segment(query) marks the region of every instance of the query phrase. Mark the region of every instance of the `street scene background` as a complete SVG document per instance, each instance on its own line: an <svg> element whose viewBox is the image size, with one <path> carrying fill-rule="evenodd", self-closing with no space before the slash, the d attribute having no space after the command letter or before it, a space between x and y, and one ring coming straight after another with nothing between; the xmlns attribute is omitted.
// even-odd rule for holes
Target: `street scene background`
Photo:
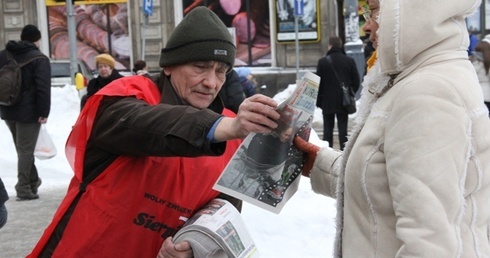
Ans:
<svg viewBox="0 0 490 258"><path fill-rule="evenodd" d="M43 182L39 190L40 200L17 202L14 187L17 181L17 158L10 132L4 122L0 122L0 176L4 182L10 197L6 204L9 214L9 219L4 228L0 229L0 258L12 258L25 257L33 248L51 219L65 193L73 173L64 155L64 146L71 129L77 118L79 111L79 98L75 87L68 86L57 88L52 88L52 101L51 112L46 127L56 145L58 152L57 156L48 160L36 160L36 165ZM302 177L298 191L290 200L278 215L250 204L244 203L242 215L262 257L306 257L331 257L335 230L335 200L313 193L308 178ZM274 98L278 101L282 101L294 89L294 85L290 85L286 90L277 94ZM314 143L325 146L325 142L319 140L318 136L313 132L310 139ZM315 120L321 119L321 110L317 109Z"/></svg>

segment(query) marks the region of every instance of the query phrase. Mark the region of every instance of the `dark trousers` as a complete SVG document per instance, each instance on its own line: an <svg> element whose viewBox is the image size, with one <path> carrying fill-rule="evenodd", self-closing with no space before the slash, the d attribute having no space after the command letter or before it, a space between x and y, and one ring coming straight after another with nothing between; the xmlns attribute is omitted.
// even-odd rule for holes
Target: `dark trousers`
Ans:
<svg viewBox="0 0 490 258"><path fill-rule="evenodd" d="M338 134L340 147L342 151L347 140L348 117L348 113L336 113L334 114L323 114L323 121L324 127L323 136L323 140L328 141L330 147L333 147L333 134L335 122L335 115L337 119L337 125L339 136Z"/></svg>
<svg viewBox="0 0 490 258"><path fill-rule="evenodd" d="M35 160L34 155L34 151L40 129L41 124L36 122L34 123L23 123L15 121L11 121L5 120L6 123L12 135L16 149L18 158L18 162L17 166L18 170L18 181L15 187L18 196L33 195L32 187L36 187L39 180L38 172L34 162Z"/></svg>
<svg viewBox="0 0 490 258"><path fill-rule="evenodd" d="M490 110L490 102L484 102L488 109ZM490 114L489 115L490 117Z"/></svg>

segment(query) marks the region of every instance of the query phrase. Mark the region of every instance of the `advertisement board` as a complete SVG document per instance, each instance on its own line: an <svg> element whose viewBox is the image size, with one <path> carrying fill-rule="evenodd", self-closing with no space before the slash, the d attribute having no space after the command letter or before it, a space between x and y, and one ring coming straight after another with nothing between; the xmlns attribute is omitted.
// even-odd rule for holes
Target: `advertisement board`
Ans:
<svg viewBox="0 0 490 258"><path fill-rule="evenodd" d="M76 5L95 4L104 4L121 3L125 3L129 0L74 0L74 4ZM66 5L66 0L45 0L46 4L46 6L55 6Z"/></svg>
<svg viewBox="0 0 490 258"><path fill-rule="evenodd" d="M295 27L295 5L298 0L275 0L276 38L278 43L294 43L296 38ZM320 39L320 18L319 7L320 5L319 0L302 0L303 7L301 16L298 16L298 38L300 42L318 42Z"/></svg>
<svg viewBox="0 0 490 258"><path fill-rule="evenodd" d="M95 63L95 57L102 53L107 53L114 57L116 61L115 68L119 70L130 70L130 60L131 38L129 34L128 17L128 10L127 3L95 4L89 4L79 5L78 3L83 1L74 1L77 3L74 7L75 12L77 57L85 62L92 70L96 70ZM68 36L67 14L66 5L47 6L47 14L48 18L50 57L52 59L70 59L70 44Z"/></svg>

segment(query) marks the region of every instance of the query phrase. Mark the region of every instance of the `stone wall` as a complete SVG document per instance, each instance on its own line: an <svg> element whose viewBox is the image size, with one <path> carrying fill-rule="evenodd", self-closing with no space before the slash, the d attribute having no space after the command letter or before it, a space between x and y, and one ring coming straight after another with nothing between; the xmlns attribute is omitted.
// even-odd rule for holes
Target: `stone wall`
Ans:
<svg viewBox="0 0 490 258"><path fill-rule="evenodd" d="M23 27L28 24L38 25L36 1L24 0L0 0L0 13L1 11L0 20L0 43L1 41L0 49L4 49L4 44L10 40L20 40L20 34Z"/></svg>
<svg viewBox="0 0 490 258"><path fill-rule="evenodd" d="M158 72L160 68L158 64L161 50L166 44L168 37L175 27L175 1L165 0L153 0L153 14L149 16L147 26L142 10L142 1L128 0L130 32L132 36L132 48L129 52L132 60L145 59L151 72ZM296 44L292 43L278 43L273 40L272 53L273 67L253 67L260 85L266 84L268 88L263 92L268 95L272 95L296 81ZM0 10L2 18L0 20L0 42L5 43L9 40L20 40L20 30L27 24L34 24L39 26L42 32L48 30L46 21L38 17L38 8L44 8L44 0L0 0ZM299 43L299 65L301 71L315 69L317 62L326 52L326 47L329 35L338 35L337 17L336 13L337 5L335 0L318 0L320 19L320 37L318 42ZM269 1L269 6L275 6L275 0L262 0ZM275 26L271 23L271 34L273 34ZM145 39L143 49L143 34ZM48 46L41 46L47 50ZM142 53L144 49L144 57Z"/></svg>

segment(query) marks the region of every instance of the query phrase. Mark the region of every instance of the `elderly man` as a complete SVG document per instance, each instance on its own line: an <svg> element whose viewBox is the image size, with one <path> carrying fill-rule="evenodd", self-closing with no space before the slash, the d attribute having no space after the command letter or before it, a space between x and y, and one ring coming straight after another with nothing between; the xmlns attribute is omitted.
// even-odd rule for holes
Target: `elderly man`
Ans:
<svg viewBox="0 0 490 258"><path fill-rule="evenodd" d="M78 119L67 142L66 155L75 173L67 193L51 223L32 252L30 257L156 257L165 240L164 250L170 249L170 254L165 253L164 257L192 256L192 252L187 242L173 244L171 238L193 214L220 193L211 188L244 137L250 132L269 132L278 125L273 121L280 117L274 109L278 103L262 94L246 100L241 106L236 117L232 112L223 108L221 98L216 98L234 61L236 49L226 27L213 12L203 7L191 11L175 29L161 53L160 66L164 68L156 84L145 76L133 76L121 78L104 87L88 100ZM230 200L238 205L238 200Z"/></svg>

